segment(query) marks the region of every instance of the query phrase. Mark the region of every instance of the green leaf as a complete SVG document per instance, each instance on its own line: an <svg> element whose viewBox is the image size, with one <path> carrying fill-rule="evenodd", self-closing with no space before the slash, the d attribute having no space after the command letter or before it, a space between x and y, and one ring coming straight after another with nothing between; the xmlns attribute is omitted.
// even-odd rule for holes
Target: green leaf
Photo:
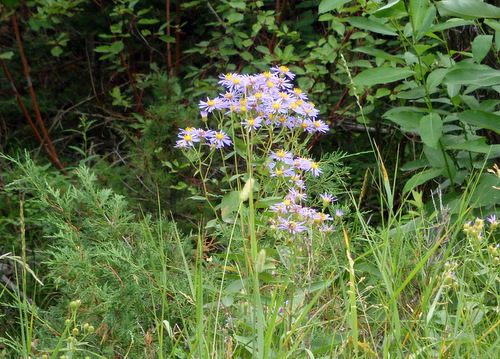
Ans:
<svg viewBox="0 0 500 359"><path fill-rule="evenodd" d="M393 17L398 18L407 15L406 7L405 6L403 1L399 0L395 0L391 2L390 2L386 5L380 8L373 13L374 16L379 17Z"/></svg>
<svg viewBox="0 0 500 359"><path fill-rule="evenodd" d="M463 122L467 123L467 124L476 126L493 131L500 134L500 116L490 112L468 110L458 114L458 118Z"/></svg>
<svg viewBox="0 0 500 359"><path fill-rule="evenodd" d="M62 47L60 46L55 46L51 49L51 53L54 57L58 57L64 52Z"/></svg>
<svg viewBox="0 0 500 359"><path fill-rule="evenodd" d="M471 198L470 202L472 207L475 208L500 203L500 191L492 187L500 187L500 179L496 176L492 174L488 173L483 173L480 178L479 184L471 195Z"/></svg>
<svg viewBox="0 0 500 359"><path fill-rule="evenodd" d="M109 48L112 53L117 54L121 51L122 51L124 47L124 43L121 41L114 41L110 46L110 48Z"/></svg>
<svg viewBox="0 0 500 359"><path fill-rule="evenodd" d="M417 28L416 37L416 41L420 40L431 27L436 17L436 9L433 5L427 9L423 21L420 27Z"/></svg>
<svg viewBox="0 0 500 359"><path fill-rule="evenodd" d="M372 32L390 36L398 36L397 32L391 29L382 23L369 18L359 17L351 17L347 19L347 20L351 26L361 29L370 31Z"/></svg>
<svg viewBox="0 0 500 359"><path fill-rule="evenodd" d="M490 154L490 158L494 158L500 156L500 145L488 145L486 142L486 138L482 137L475 140L469 140L458 143L454 143L446 146L447 149L462 150L473 152L486 154Z"/></svg>
<svg viewBox="0 0 500 359"><path fill-rule="evenodd" d="M457 27L473 25L475 25L474 21L454 18L452 18L445 22L434 25L429 29L429 32L438 32L452 28Z"/></svg>
<svg viewBox="0 0 500 359"><path fill-rule="evenodd" d="M243 14L235 12L231 12L226 18L227 19L229 23L233 23L238 22L242 20L243 20L244 16Z"/></svg>
<svg viewBox="0 0 500 359"><path fill-rule="evenodd" d="M492 35L477 35L473 41L472 46L472 53L474 58L477 63L480 63L486 56L490 50L492 45L493 37Z"/></svg>
<svg viewBox="0 0 500 359"><path fill-rule="evenodd" d="M352 50L354 52L359 52L373 56L384 59L389 61L401 63L404 63L404 58L400 56L394 55L392 55L382 50L372 47L368 46L360 47Z"/></svg>
<svg viewBox="0 0 500 359"><path fill-rule="evenodd" d="M466 19L477 18L500 18L500 8L481 1L475 0L444 0L436 3L441 16L458 16Z"/></svg>
<svg viewBox="0 0 500 359"><path fill-rule="evenodd" d="M417 33L419 28L421 27L424 20L424 18L428 8L428 0L409 0L409 11L412 21L412 25L414 28L414 33Z"/></svg>
<svg viewBox="0 0 500 359"><path fill-rule="evenodd" d="M427 78L427 85L428 91L431 91L436 88L440 85L444 77L448 72L448 69L440 68L438 68L430 73Z"/></svg>
<svg viewBox="0 0 500 359"><path fill-rule="evenodd" d="M20 4L20 0L1 0L1 1L5 6L10 7L14 7L19 5Z"/></svg>
<svg viewBox="0 0 500 359"><path fill-rule="evenodd" d="M422 112L424 111L419 111L415 108L401 107L397 107L384 113L383 118L386 118L394 122L401 127L401 130L407 132L419 132L420 124L420 120L422 117Z"/></svg>
<svg viewBox="0 0 500 359"><path fill-rule="evenodd" d="M353 79L355 85L360 86L371 86L377 84L385 84L390 83L401 80L413 75L415 72L407 68L395 67L391 68L387 67L379 67L381 68L376 68L364 70Z"/></svg>
<svg viewBox="0 0 500 359"><path fill-rule="evenodd" d="M245 10L246 9L246 5L245 1L229 1L229 5L233 8L241 10Z"/></svg>
<svg viewBox="0 0 500 359"><path fill-rule="evenodd" d="M8 52L0 53L0 59L9 60L13 57L14 53L13 51L6 51Z"/></svg>
<svg viewBox="0 0 500 359"><path fill-rule="evenodd" d="M224 194L221 203L216 208L221 210L221 215L223 219L225 219L229 217L232 213L237 212L240 207L240 191L231 191L231 192Z"/></svg>
<svg viewBox="0 0 500 359"><path fill-rule="evenodd" d="M346 3L350 1L351 0L322 0L318 8L318 14L323 14L323 13L331 11L336 10Z"/></svg>
<svg viewBox="0 0 500 359"><path fill-rule="evenodd" d="M144 25L150 25L155 24L161 21L158 19L154 19L142 18L136 23Z"/></svg>
<svg viewBox="0 0 500 359"><path fill-rule="evenodd" d="M442 135L443 123L440 117L437 113L432 113L422 117L420 121L420 135L422 140L426 145L435 149L438 149L439 138L440 139Z"/></svg>
<svg viewBox="0 0 500 359"><path fill-rule="evenodd" d="M445 170L442 168L432 168L434 169L425 170L416 174L409 179L405 185L403 189L403 194L408 192L412 190L416 187L430 180L443 175Z"/></svg>
<svg viewBox="0 0 500 359"><path fill-rule="evenodd" d="M500 84L500 70L495 70L488 66L471 63L462 61L462 62L450 68L450 70L443 80L444 83L462 85L492 86Z"/></svg>

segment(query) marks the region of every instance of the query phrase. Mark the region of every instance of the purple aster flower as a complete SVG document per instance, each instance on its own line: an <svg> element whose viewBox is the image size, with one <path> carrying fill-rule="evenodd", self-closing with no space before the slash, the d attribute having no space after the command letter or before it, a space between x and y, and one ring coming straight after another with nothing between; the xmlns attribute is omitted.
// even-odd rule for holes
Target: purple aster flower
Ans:
<svg viewBox="0 0 500 359"><path fill-rule="evenodd" d="M326 221L331 221L334 219L328 214L323 213L325 212L319 212L321 213L316 213L318 214L314 217L314 221L317 222L322 223Z"/></svg>
<svg viewBox="0 0 500 359"><path fill-rule="evenodd" d="M275 72L279 75L286 76L292 80L294 79L295 75L296 74L293 74L287 66L276 66L271 68L271 70Z"/></svg>
<svg viewBox="0 0 500 359"><path fill-rule="evenodd" d="M269 206L269 211L275 213L284 214L288 213L287 206L282 202Z"/></svg>
<svg viewBox="0 0 500 359"><path fill-rule="evenodd" d="M293 88L293 91L291 91L297 98L306 101L308 98L309 97L305 94L303 92L300 88Z"/></svg>
<svg viewBox="0 0 500 359"><path fill-rule="evenodd" d="M307 230L307 227L304 226L305 221L301 222L294 221L290 220L290 217L287 219L280 217L278 219L280 223L278 225L278 229L287 230L292 234L295 235L300 232Z"/></svg>
<svg viewBox="0 0 500 359"><path fill-rule="evenodd" d="M319 166L320 165L316 162L310 162L309 171L316 177L317 177L323 172Z"/></svg>
<svg viewBox="0 0 500 359"><path fill-rule="evenodd" d="M326 207L330 205L330 203L338 201L338 200L336 197L325 192L324 194L320 194L319 196L320 196L323 202L323 206Z"/></svg>
<svg viewBox="0 0 500 359"><path fill-rule="evenodd" d="M339 209L336 209L336 211L335 215L340 218L341 217L344 215L344 212Z"/></svg>
<svg viewBox="0 0 500 359"><path fill-rule="evenodd" d="M198 138L203 138L204 140L208 140L215 135L215 131L211 130L199 129L195 129L194 133L195 133Z"/></svg>
<svg viewBox="0 0 500 359"><path fill-rule="evenodd" d="M277 161L282 161L286 162L288 160L292 160L293 158L293 154L282 149L279 150L273 153L272 151L270 155L269 156L270 158Z"/></svg>
<svg viewBox="0 0 500 359"><path fill-rule="evenodd" d="M492 216L486 218L489 223L490 221L491 226L494 227L498 226L499 222L496 215L494 214L490 215Z"/></svg>
<svg viewBox="0 0 500 359"><path fill-rule="evenodd" d="M245 126L243 127L249 131L256 130L261 127L262 118L259 116L258 116L254 118L250 118L244 119L246 120L240 123Z"/></svg>
<svg viewBox="0 0 500 359"><path fill-rule="evenodd" d="M216 131L209 139L211 145L212 145L217 149L223 148L223 147L231 145L232 142L230 137L225 133L222 131Z"/></svg>
<svg viewBox="0 0 500 359"><path fill-rule="evenodd" d="M200 101L199 104L199 108L209 113L210 113L214 110L220 110L225 107L222 105L224 105L223 101L219 98L211 99L207 97L207 101Z"/></svg>
<svg viewBox="0 0 500 359"><path fill-rule="evenodd" d="M307 194L294 188L290 188L289 190L289 194L286 196L289 197L294 203L299 202L306 202L307 200Z"/></svg>
<svg viewBox="0 0 500 359"><path fill-rule="evenodd" d="M330 233L335 232L334 226L332 225L327 225L325 224L323 225L318 229L322 232L326 233Z"/></svg>
<svg viewBox="0 0 500 359"><path fill-rule="evenodd" d="M295 168L305 171L309 171L311 168L311 159L310 159L303 157L296 157L294 160L289 163L287 163L291 165Z"/></svg>
<svg viewBox="0 0 500 359"><path fill-rule="evenodd" d="M312 122L312 126L311 126L314 131L317 132L325 133L329 131L329 127L326 123L321 120L315 120L313 121Z"/></svg>

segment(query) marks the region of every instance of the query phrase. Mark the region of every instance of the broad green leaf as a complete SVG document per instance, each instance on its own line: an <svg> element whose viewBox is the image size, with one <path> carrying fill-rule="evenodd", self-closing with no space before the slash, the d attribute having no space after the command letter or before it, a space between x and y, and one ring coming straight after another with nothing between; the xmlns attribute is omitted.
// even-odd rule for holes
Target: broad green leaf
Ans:
<svg viewBox="0 0 500 359"><path fill-rule="evenodd" d="M466 20L462 19L452 18L443 23L440 23L432 26L429 30L429 32L437 32L445 30L456 27L466 26L475 24L474 22L470 20Z"/></svg>
<svg viewBox="0 0 500 359"><path fill-rule="evenodd" d="M12 51L8 51L0 54L0 59L8 60L12 58L14 54L14 52Z"/></svg>
<svg viewBox="0 0 500 359"><path fill-rule="evenodd" d="M500 115L495 114L490 112L469 110L458 114L458 117L461 121L471 125L477 126L486 129L491 130L500 134Z"/></svg>
<svg viewBox="0 0 500 359"><path fill-rule="evenodd" d="M448 69L440 68L438 68L430 73L427 78L427 85L428 91L431 91L436 88L440 85L444 77L448 72Z"/></svg>
<svg viewBox="0 0 500 359"><path fill-rule="evenodd" d="M436 113L432 113L421 118L420 123L420 135L422 140L426 145L435 149L438 149L439 138L440 139L442 135L443 124L440 116Z"/></svg>
<svg viewBox="0 0 500 359"><path fill-rule="evenodd" d="M417 33L419 29L422 25L426 13L428 8L428 0L409 0L409 11L414 29L414 33Z"/></svg>
<svg viewBox="0 0 500 359"><path fill-rule="evenodd" d="M485 65L481 65L463 61L463 62L453 66L443 79L443 83L462 85L492 86L500 84L500 70L497 70Z"/></svg>
<svg viewBox="0 0 500 359"><path fill-rule="evenodd" d="M498 157L500 154L500 145L488 145L486 142L486 138L481 138L474 140L469 140L458 143L451 144L446 146L447 149L462 150L486 154L490 154L492 158Z"/></svg>
<svg viewBox="0 0 500 359"><path fill-rule="evenodd" d="M141 18L137 23L139 24L146 25L150 25L155 24L161 21L158 19Z"/></svg>
<svg viewBox="0 0 500 359"><path fill-rule="evenodd" d="M224 194L221 202L216 208L221 210L221 215L223 219L229 217L232 213L237 212L240 207L240 191L231 191L231 192Z"/></svg>
<svg viewBox="0 0 500 359"><path fill-rule="evenodd" d="M51 50L51 54L55 57L59 57L64 51L62 47L60 46L54 46Z"/></svg>
<svg viewBox="0 0 500 359"><path fill-rule="evenodd" d="M416 41L420 40L431 27L436 17L436 9L434 6L430 6L425 13L423 21L420 27L417 28L417 30Z"/></svg>
<svg viewBox="0 0 500 359"><path fill-rule="evenodd" d="M397 32L391 29L382 23L369 18L359 17L351 17L347 19L350 25L360 29L367 30L372 32L390 36L398 36Z"/></svg>
<svg viewBox="0 0 500 359"><path fill-rule="evenodd" d="M484 23L490 27L494 30L496 31L500 31L500 22L498 21L487 19L486 20L485 18Z"/></svg>
<svg viewBox="0 0 500 359"><path fill-rule="evenodd" d="M342 6L343 5L350 1L351 0L322 0L318 8L318 14L323 14L323 13L331 11L336 10Z"/></svg>
<svg viewBox="0 0 500 359"><path fill-rule="evenodd" d="M229 23L233 23L238 22L242 20L243 20L244 16L242 13L232 12L225 18L227 19Z"/></svg>
<svg viewBox="0 0 500 359"><path fill-rule="evenodd" d="M492 187L500 187L500 179L494 175L489 173L483 173L480 178L479 184L471 195L470 203L473 208L481 207L494 204L500 204L500 191Z"/></svg>
<svg viewBox="0 0 500 359"><path fill-rule="evenodd" d="M428 146L424 145L424 153L431 166L437 168L442 168L446 169L446 173L444 175L449 178L449 177L453 178L456 172L455 168L454 163L451 158L447 153L443 153L443 151L432 148ZM448 173L448 167L451 173Z"/></svg>
<svg viewBox="0 0 500 359"><path fill-rule="evenodd" d="M477 0L445 0L436 3L441 16L458 16L466 19L481 18L500 18L500 8L484 2Z"/></svg>
<svg viewBox="0 0 500 359"><path fill-rule="evenodd" d="M379 68L375 68L364 70L353 79L355 85L360 86L371 86L377 84L385 84L390 83L401 80L413 75L415 72L407 68L397 67L390 68L388 67L381 67Z"/></svg>
<svg viewBox="0 0 500 359"><path fill-rule="evenodd" d="M18 6L20 4L20 0L1 0L1 1L5 6L10 7Z"/></svg>
<svg viewBox="0 0 500 359"><path fill-rule="evenodd" d="M406 7L405 6L403 1L399 0L395 0L391 2L390 2L386 5L380 8L373 13L374 16L379 17L393 17L398 18L407 15Z"/></svg>
<svg viewBox="0 0 500 359"><path fill-rule="evenodd" d="M416 187L430 180L443 175L445 170L442 168L432 168L434 169L425 170L416 174L409 179L405 185L403 189L403 194L404 194L412 190Z"/></svg>
<svg viewBox="0 0 500 359"><path fill-rule="evenodd" d="M241 10L245 10L246 9L246 5L245 1L229 1L229 5L234 8L237 9Z"/></svg>
<svg viewBox="0 0 500 359"><path fill-rule="evenodd" d="M492 35L477 35L473 41L472 46L472 53L474 58L477 63L480 63L486 56L490 50L492 45L493 37Z"/></svg>
<svg viewBox="0 0 500 359"><path fill-rule="evenodd" d="M419 111L415 108L411 108L397 107L386 112L382 117L390 120L394 122L401 127L401 130L407 132L412 132L416 133L419 132L420 120L422 117L422 111Z"/></svg>
<svg viewBox="0 0 500 359"><path fill-rule="evenodd" d="M354 52L359 52L373 56L384 59L390 61L401 63L405 63L403 57L395 55L392 55L382 50L372 47L367 46L365 47L359 47L355 49L351 50Z"/></svg>

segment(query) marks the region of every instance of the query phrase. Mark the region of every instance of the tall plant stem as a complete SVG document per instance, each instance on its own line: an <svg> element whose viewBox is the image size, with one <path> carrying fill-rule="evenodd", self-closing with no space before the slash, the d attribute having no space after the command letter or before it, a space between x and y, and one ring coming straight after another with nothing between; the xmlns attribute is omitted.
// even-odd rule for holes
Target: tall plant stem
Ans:
<svg viewBox="0 0 500 359"><path fill-rule="evenodd" d="M30 94L37 120L39 126L43 137L38 132L24 106L21 106L24 114L31 126L40 142L46 149L49 154L49 156L54 165L65 174L67 174L63 166L58 157L54 147L49 137L42 118L37 101L31 78L28 63L23 48L19 28L16 17L14 12L11 17L21 60L25 76L27 81ZM16 90L18 101L19 103L20 97ZM7 69L3 63L4 71ZM12 79L10 79L12 85L13 84Z"/></svg>

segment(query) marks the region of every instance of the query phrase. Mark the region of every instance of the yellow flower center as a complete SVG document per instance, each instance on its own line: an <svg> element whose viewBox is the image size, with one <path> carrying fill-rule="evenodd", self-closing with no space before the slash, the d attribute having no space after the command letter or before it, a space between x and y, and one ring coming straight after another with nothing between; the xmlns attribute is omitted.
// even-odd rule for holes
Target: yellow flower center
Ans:
<svg viewBox="0 0 500 359"><path fill-rule="evenodd" d="M255 120L253 119L248 119L248 124L251 126L253 126L255 122Z"/></svg>
<svg viewBox="0 0 500 359"><path fill-rule="evenodd" d="M224 139L224 135L219 132L217 132L215 136L218 140L220 140Z"/></svg>
<svg viewBox="0 0 500 359"><path fill-rule="evenodd" d="M215 102L212 100L208 100L207 103L208 106L211 107L215 105Z"/></svg>
<svg viewBox="0 0 500 359"><path fill-rule="evenodd" d="M184 136L184 140L188 142L192 140L192 136L193 135L187 134L185 135Z"/></svg>
<svg viewBox="0 0 500 359"><path fill-rule="evenodd" d="M264 71L263 76L269 79L272 75L270 72L265 72Z"/></svg>
<svg viewBox="0 0 500 359"><path fill-rule="evenodd" d="M281 72L285 72L283 73L289 72L289 68L286 66L280 66L279 68Z"/></svg>

